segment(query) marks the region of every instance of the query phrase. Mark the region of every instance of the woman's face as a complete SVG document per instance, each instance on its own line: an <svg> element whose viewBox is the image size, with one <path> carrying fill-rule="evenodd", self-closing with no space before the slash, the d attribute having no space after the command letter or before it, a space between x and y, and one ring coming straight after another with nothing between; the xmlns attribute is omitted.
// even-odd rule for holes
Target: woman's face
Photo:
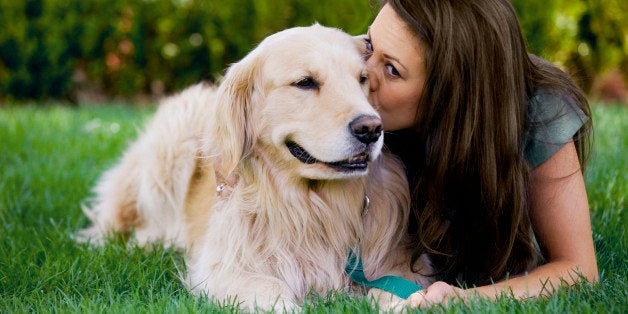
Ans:
<svg viewBox="0 0 628 314"><path fill-rule="evenodd" d="M418 104L426 77L425 60L425 50L422 43L410 31L405 23L387 3L380 11L369 29L367 43L367 47L373 53L367 58L366 63L368 68L370 89L369 100L382 116L383 126L386 131L392 131L411 127L414 125Z"/></svg>

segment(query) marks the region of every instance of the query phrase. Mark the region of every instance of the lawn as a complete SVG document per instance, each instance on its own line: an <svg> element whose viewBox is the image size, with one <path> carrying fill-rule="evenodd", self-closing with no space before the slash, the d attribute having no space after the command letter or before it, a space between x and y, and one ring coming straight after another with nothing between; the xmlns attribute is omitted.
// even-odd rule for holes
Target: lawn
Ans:
<svg viewBox="0 0 628 314"><path fill-rule="evenodd" d="M153 250L127 249L124 243L118 241L96 249L74 243L70 235L88 223L79 206L90 195L90 188L103 170L112 165L125 147L152 112L150 108L136 108L119 105L92 107L71 107L59 105L0 107L0 313L13 312L125 312L176 313L199 312L235 312L238 308L232 304L215 304L187 293L177 278L183 262L176 252L157 248ZM597 285L582 284L570 289L563 289L551 297L522 302L503 298L493 303L478 301L434 310L438 312L539 313L628 313L628 271L626 199L628 192L628 107L594 104L595 150L586 173L586 180L591 210L593 228L601 279ZM364 298L353 298L340 294L333 297L315 298L304 308L306 312L374 312L378 311Z"/></svg>

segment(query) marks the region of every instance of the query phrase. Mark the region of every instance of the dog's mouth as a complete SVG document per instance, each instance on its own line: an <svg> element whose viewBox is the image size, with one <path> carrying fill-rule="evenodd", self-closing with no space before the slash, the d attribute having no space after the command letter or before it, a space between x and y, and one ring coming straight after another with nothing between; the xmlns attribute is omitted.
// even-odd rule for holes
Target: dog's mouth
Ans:
<svg viewBox="0 0 628 314"><path fill-rule="evenodd" d="M365 170L368 166L369 154L363 152L345 160L334 162L325 162L318 160L309 154L304 148L292 141L287 141L286 145L292 155L300 161L306 164L312 164L319 163L324 164L336 170L347 172Z"/></svg>

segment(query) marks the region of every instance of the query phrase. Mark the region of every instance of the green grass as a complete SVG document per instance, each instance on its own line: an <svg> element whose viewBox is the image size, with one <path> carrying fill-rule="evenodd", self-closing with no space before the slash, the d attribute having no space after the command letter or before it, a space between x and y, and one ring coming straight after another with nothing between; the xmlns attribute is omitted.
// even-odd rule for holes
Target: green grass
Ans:
<svg viewBox="0 0 628 314"><path fill-rule="evenodd" d="M80 211L80 203L85 200L98 175L113 163L152 111L122 106L88 107L72 108L58 105L28 106L0 108L0 312L148 312L152 313L187 312L235 312L238 308L230 304L217 305L188 294L177 278L183 261L175 252L158 248L153 250L127 249L124 243L116 242L103 248L93 249L74 243L70 237L73 232L87 225L87 220ZM592 214L592 221L601 279L598 285L581 284L573 289L563 289L551 297L524 302L503 298L495 302L481 301L432 310L437 312L536 313L624 313L628 312L628 270L626 205L628 165L628 107L594 105L595 139L596 148L586 175ZM316 298L304 308L306 312L377 312L366 300L340 295L333 298Z"/></svg>

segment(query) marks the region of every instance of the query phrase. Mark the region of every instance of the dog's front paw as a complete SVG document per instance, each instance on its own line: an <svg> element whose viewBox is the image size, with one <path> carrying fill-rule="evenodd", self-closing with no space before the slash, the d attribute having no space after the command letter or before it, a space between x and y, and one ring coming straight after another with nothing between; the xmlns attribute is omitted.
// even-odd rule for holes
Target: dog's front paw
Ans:
<svg viewBox="0 0 628 314"><path fill-rule="evenodd" d="M370 298L379 305L379 310L386 312L400 312L405 306L405 300L401 298L386 291L379 289L375 288L371 288L367 295Z"/></svg>
<svg viewBox="0 0 628 314"><path fill-rule="evenodd" d="M275 312L280 313L295 313L301 311L301 306L296 303L295 300L280 297L273 299L264 299L259 297L255 299L255 304L252 306L248 306L250 310L258 310Z"/></svg>

